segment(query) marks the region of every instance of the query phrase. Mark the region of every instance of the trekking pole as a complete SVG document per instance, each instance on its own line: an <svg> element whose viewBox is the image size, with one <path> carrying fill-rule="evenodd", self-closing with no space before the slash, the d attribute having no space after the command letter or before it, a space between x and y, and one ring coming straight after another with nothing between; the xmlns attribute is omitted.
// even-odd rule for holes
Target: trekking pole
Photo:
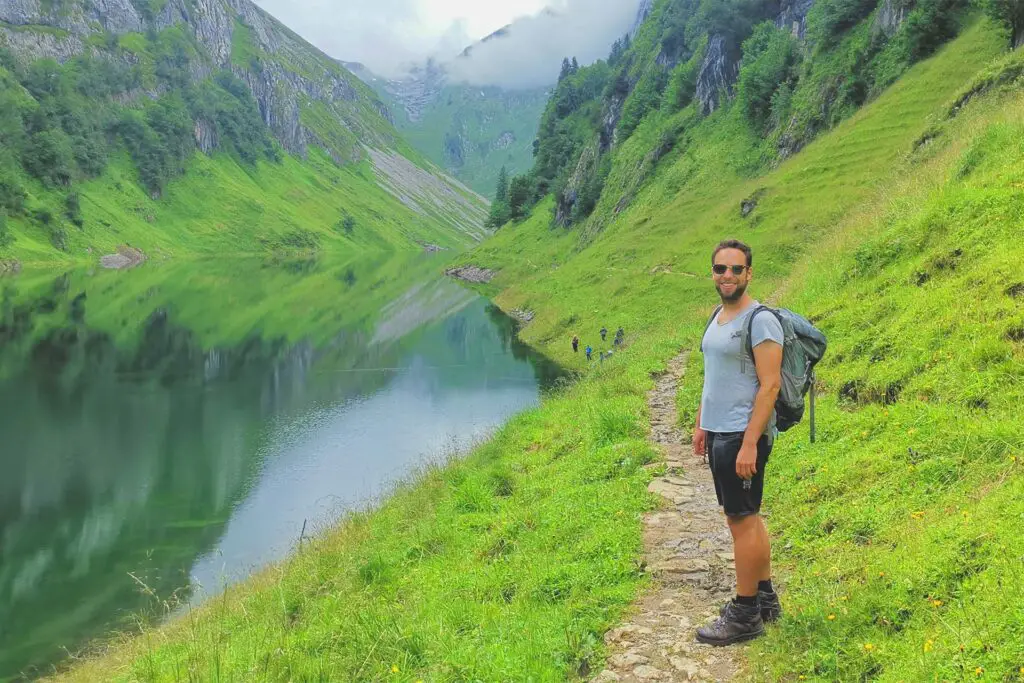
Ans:
<svg viewBox="0 0 1024 683"><path fill-rule="evenodd" d="M816 383L816 377L812 374L811 378L810 397L810 442L814 444L816 439L815 418L815 405Z"/></svg>

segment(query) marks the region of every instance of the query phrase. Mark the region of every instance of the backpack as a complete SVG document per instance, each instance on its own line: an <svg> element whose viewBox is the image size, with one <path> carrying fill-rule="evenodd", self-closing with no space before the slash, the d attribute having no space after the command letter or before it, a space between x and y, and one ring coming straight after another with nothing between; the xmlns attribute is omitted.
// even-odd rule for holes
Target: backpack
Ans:
<svg viewBox="0 0 1024 683"><path fill-rule="evenodd" d="M815 379L814 368L823 357L827 347L827 340L824 334L806 319L795 312L782 308L778 309L760 305L750 313L741 336L752 362L754 358L751 336L754 316L766 311L774 315L783 328L784 340L780 391L775 406L776 429L783 433L801 421L805 411L804 397L810 392L810 419L811 443L815 441L814 411L815 407ZM705 329L705 334L721 310L720 305L712 315Z"/></svg>

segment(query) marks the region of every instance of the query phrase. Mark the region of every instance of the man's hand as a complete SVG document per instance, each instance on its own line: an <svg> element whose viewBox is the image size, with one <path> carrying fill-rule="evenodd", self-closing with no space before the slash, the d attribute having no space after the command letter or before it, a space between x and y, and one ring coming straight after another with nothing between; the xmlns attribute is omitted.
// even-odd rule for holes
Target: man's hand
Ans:
<svg viewBox="0 0 1024 683"><path fill-rule="evenodd" d="M748 480L753 478L757 471L757 445L744 442L739 451L736 462L736 470L737 474L741 479Z"/></svg>
<svg viewBox="0 0 1024 683"><path fill-rule="evenodd" d="M695 455L701 457L705 456L707 441L707 432L698 426L694 428L692 442Z"/></svg>

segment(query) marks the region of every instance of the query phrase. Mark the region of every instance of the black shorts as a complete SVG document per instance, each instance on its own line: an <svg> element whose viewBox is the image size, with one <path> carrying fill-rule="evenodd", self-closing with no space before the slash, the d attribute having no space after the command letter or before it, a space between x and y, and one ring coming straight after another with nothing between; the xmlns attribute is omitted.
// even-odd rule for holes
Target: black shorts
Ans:
<svg viewBox="0 0 1024 683"><path fill-rule="evenodd" d="M708 459L715 485L718 501L727 516L742 516L759 514L763 495L765 469L773 444L772 436L765 435L760 438L757 445L757 472L749 482L749 487L745 487L746 482L736 474L736 462L744 437L744 432L728 433L716 433L708 432L707 437Z"/></svg>

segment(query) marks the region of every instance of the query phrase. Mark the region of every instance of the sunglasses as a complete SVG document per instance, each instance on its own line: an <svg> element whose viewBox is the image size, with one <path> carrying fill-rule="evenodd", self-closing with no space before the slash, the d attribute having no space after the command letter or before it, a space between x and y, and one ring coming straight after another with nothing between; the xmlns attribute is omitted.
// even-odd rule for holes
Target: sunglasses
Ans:
<svg viewBox="0 0 1024 683"><path fill-rule="evenodd" d="M715 264L713 267L713 272L717 275L723 275L730 270L735 277L743 274L745 270L749 267L745 265L732 265L732 266L721 264Z"/></svg>

